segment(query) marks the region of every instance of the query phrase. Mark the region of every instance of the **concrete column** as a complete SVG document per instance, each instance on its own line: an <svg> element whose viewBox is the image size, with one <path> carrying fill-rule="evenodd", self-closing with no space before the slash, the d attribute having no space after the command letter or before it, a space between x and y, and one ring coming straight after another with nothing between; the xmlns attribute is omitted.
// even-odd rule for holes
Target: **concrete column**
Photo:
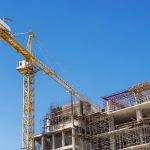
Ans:
<svg viewBox="0 0 150 150"><path fill-rule="evenodd" d="M110 117L108 122L109 126L109 131L111 131L115 130L114 122L114 118L112 117Z"/></svg>
<svg viewBox="0 0 150 150"><path fill-rule="evenodd" d="M143 121L143 115L141 109L136 109L136 114L137 122L141 121L142 119Z"/></svg>
<svg viewBox="0 0 150 150"><path fill-rule="evenodd" d="M73 150L75 150L75 130L76 129L72 128L72 142Z"/></svg>
<svg viewBox="0 0 150 150"><path fill-rule="evenodd" d="M75 131L74 122L74 118L72 116L71 120L72 118L72 142L73 150L75 150Z"/></svg>
<svg viewBox="0 0 150 150"><path fill-rule="evenodd" d="M83 150L87 149L86 148L86 140L82 139L82 144L83 142L82 149Z"/></svg>
<svg viewBox="0 0 150 150"><path fill-rule="evenodd" d="M111 134L110 137L110 150L116 150L116 143L114 134ZM114 118L110 118L109 123L109 131L111 131L115 130L114 123Z"/></svg>
<svg viewBox="0 0 150 150"><path fill-rule="evenodd" d="M111 109L111 101L107 100L106 106L107 104L106 108L107 106L107 113L110 113Z"/></svg>
<svg viewBox="0 0 150 150"><path fill-rule="evenodd" d="M55 148L55 136L56 135L52 134L52 149L54 150Z"/></svg>
<svg viewBox="0 0 150 150"><path fill-rule="evenodd" d="M35 143L35 138L33 141L33 150L36 150Z"/></svg>
<svg viewBox="0 0 150 150"><path fill-rule="evenodd" d="M48 118L46 121L46 131L49 132L50 132L50 120Z"/></svg>
<svg viewBox="0 0 150 150"><path fill-rule="evenodd" d="M139 103L135 93L133 93L135 100L135 104L137 105Z"/></svg>
<svg viewBox="0 0 150 150"><path fill-rule="evenodd" d="M143 120L143 117L142 110L138 108L137 110L136 108L136 114L137 122L139 122ZM143 137L143 133L142 128L139 128L139 132L140 144L143 144L144 140Z"/></svg>
<svg viewBox="0 0 150 150"><path fill-rule="evenodd" d="M66 146L65 145L65 135L63 130L62 132L62 147Z"/></svg>
<svg viewBox="0 0 150 150"><path fill-rule="evenodd" d="M139 122L143 120L143 117L142 110L138 108L136 110L136 114L137 122ZM142 140L144 140L143 137L143 133L142 129L139 129L139 132L140 142L142 145L144 141ZM134 94L136 105L139 103L135 93Z"/></svg>
<svg viewBox="0 0 150 150"><path fill-rule="evenodd" d="M110 135L110 150L116 150L116 149L115 136L114 135Z"/></svg>
<svg viewBox="0 0 150 150"><path fill-rule="evenodd" d="M41 140L42 140L41 142L42 144L41 143L42 147L42 150L45 150L45 138L43 134Z"/></svg>
<svg viewBox="0 0 150 150"><path fill-rule="evenodd" d="M140 143L140 144L144 144L143 131L141 127L139 130Z"/></svg>

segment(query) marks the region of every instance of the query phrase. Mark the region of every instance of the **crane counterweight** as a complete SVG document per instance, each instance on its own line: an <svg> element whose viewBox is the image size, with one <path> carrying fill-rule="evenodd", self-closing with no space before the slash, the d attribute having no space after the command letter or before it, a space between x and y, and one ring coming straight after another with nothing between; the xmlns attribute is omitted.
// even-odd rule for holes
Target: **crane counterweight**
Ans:
<svg viewBox="0 0 150 150"><path fill-rule="evenodd" d="M2 20L0 18L0 28L9 32L11 32L11 28Z"/></svg>

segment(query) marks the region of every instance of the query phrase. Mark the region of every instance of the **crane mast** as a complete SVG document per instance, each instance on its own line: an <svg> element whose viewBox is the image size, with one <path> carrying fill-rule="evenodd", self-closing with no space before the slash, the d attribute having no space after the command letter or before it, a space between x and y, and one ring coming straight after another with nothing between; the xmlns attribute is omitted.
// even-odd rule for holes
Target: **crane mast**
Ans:
<svg viewBox="0 0 150 150"><path fill-rule="evenodd" d="M35 104L34 97L34 85L35 73L39 70L28 60L24 60L19 62L19 67L18 65L17 69L23 76L23 108L22 125L22 144L21 149L24 150L32 150L34 146L33 144L34 134L34 119L35 119L34 115L35 107L34 102ZM29 32L29 36L27 44L27 51L31 53L32 55L32 41L34 37L34 36L33 32Z"/></svg>
<svg viewBox="0 0 150 150"><path fill-rule="evenodd" d="M52 70L43 63L33 55L31 47L32 45L32 40L34 36L32 32L29 32L29 37L26 49L16 41L10 31L2 27L4 26L0 24L0 39L4 40L4 41L12 47L21 55L26 59L24 60L19 62L19 67L17 67L17 69L23 76L23 109L22 128L22 150L34 150L33 140L34 134L34 110L35 112L34 103L34 83L35 73L40 70L41 70L47 75L54 80L59 84L65 88L71 95L73 95L82 101L87 102L92 105L95 109L97 111L99 110L95 105L91 104L91 103L88 99L83 96L76 90L70 85L60 77Z"/></svg>

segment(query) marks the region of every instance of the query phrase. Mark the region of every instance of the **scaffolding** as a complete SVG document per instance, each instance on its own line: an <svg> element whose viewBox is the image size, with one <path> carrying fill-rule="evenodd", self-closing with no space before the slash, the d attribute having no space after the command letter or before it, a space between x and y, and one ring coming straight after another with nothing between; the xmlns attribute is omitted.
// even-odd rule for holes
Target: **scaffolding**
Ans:
<svg viewBox="0 0 150 150"><path fill-rule="evenodd" d="M87 117L88 116L81 118L88 123L85 132L77 131L77 137L81 140L82 140L86 141L86 145L84 150L101 150L99 149L106 150L116 150L139 149L141 146L140 150L150 150L150 117L146 118L142 121L138 123L134 121L129 123L123 124L118 125L114 126L112 117L104 113L97 113L96 115L94 114Z"/></svg>
<svg viewBox="0 0 150 150"><path fill-rule="evenodd" d="M110 138L106 136L102 137L98 136L104 134L108 132L113 128L112 124L113 118L105 113L98 112L98 113L93 114L86 117L88 124L87 128L87 132L86 132L88 137L90 137L90 149L93 150L98 150L102 149L109 150L110 144L109 139Z"/></svg>
<svg viewBox="0 0 150 150"><path fill-rule="evenodd" d="M91 107L89 105L78 102L63 106L52 107L48 113L45 118L44 132L41 136L36 138L36 142L37 150L51 150L58 149L62 147L67 150L104 150L150 150L150 95L150 83L147 82L142 84L132 87L127 90L113 94L103 97L105 101L105 106L103 111L93 112ZM124 115L123 122L120 121L121 117L120 112ZM133 112L135 116L133 121L132 117ZM128 115L126 111L126 110L128 110Z"/></svg>

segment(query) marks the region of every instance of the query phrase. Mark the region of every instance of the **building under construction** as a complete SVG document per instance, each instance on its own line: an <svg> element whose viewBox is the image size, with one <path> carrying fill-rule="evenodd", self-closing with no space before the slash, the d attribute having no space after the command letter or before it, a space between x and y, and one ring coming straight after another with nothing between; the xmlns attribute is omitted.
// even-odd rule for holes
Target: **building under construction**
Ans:
<svg viewBox="0 0 150 150"><path fill-rule="evenodd" d="M15 49L16 52L23 56L25 60L19 62L19 67L16 68L23 76L23 102L22 133L22 150L84 150L150 150L150 82L148 82L138 85L132 87L127 90L122 91L114 94L102 97L104 104L103 108L99 109L86 98L80 94L80 93L64 80L42 62L32 54L32 40L37 38L32 31L28 33L29 36L26 49L18 42L16 41L15 37L16 35L11 32L11 28L5 23L5 20L12 20L8 18L4 18L2 21L0 18L0 40L2 40ZM66 89L71 95L76 97L79 99L76 101L72 101L72 98L70 104L63 106L56 107L52 107L44 119L44 127L42 132L40 135L34 136L34 126L35 122L34 118L34 88L34 77L37 71L42 70L47 76L51 78Z"/></svg>
<svg viewBox="0 0 150 150"><path fill-rule="evenodd" d="M58 107L51 107L44 120L44 128L41 134L35 136L34 141L36 150L150 150L150 82L146 82L132 87L127 90L122 91L114 94L102 97L104 103L104 107L98 110L95 105L88 102L81 101L79 100L67 105Z"/></svg>

